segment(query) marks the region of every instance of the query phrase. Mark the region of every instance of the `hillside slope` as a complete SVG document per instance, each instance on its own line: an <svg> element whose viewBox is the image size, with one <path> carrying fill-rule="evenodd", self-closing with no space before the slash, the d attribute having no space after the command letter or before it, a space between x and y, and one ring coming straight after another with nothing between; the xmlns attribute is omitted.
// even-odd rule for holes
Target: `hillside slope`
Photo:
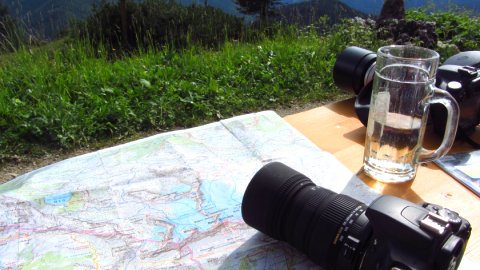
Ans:
<svg viewBox="0 0 480 270"><path fill-rule="evenodd" d="M277 11L282 21L289 23L297 23L301 25L308 25L314 23L322 16L328 16L331 23L338 23L342 18L363 17L367 17L365 13L358 11L337 0L311 0L313 1L308 1L279 7Z"/></svg>
<svg viewBox="0 0 480 270"><path fill-rule="evenodd" d="M93 5L101 2L101 0L1 0L0 1L7 6L11 14L19 17L26 27L37 36L49 39L53 38L66 28L70 19L82 19L91 14ZM384 0L333 0L329 1L317 0L283 0L281 6L279 6L279 12L284 20L288 22L292 21L307 23L314 21L320 16L327 15L332 18L331 22L336 22L340 18L356 16L361 16L365 13L374 15L378 14L383 4ZM406 6L408 8L423 6L433 2L436 8L440 10L448 10L453 7L460 7L480 15L480 0L405 0ZM184 5L190 5L194 3L202 6L205 2L209 5L220 9L227 13L242 16L238 11L234 0L176 0ZM105 0L108 1L118 1L116 0Z"/></svg>
<svg viewBox="0 0 480 270"><path fill-rule="evenodd" d="M37 0L3 0L3 3L7 6L10 13L11 14L21 19L22 23L35 35L42 38L51 39L55 37L68 26L69 20L73 19L83 19L90 15L94 4L99 4L102 0L45 0L41 1ZM180 4L188 5L195 4L202 5L206 2L209 5L220 9L227 13L242 16L238 11L234 0L177 0ZM287 7L292 4L307 2L306 0L283 0L281 7ZM322 10L326 10L326 8L318 7ZM320 1L325 4L329 1ZM136 1L143 1L141 0L133 0Z"/></svg>
<svg viewBox="0 0 480 270"><path fill-rule="evenodd" d="M475 14L480 14L480 1L476 0L414 0L405 0L405 4L406 8L415 8L432 5L435 10L443 11L459 9L473 12ZM380 11L383 4L384 0L339 0L342 2L353 8L358 10L369 14L378 15Z"/></svg>
<svg viewBox="0 0 480 270"><path fill-rule="evenodd" d="M71 18L83 19L87 17L91 12L94 3L98 3L102 0L64 0L60 1L56 0L46 0L42 1L34 0L3 0L4 4L8 7L9 13L21 19L19 20L38 37L52 38L65 29Z"/></svg>

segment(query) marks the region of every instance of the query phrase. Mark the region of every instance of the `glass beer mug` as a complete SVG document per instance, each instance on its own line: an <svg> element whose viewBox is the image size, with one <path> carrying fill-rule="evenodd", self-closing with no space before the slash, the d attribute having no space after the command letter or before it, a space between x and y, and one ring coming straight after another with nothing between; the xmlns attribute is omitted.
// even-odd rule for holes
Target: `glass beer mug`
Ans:
<svg viewBox="0 0 480 270"><path fill-rule="evenodd" d="M439 62L439 54L435 51L424 48L412 46L398 46L394 45L380 48L378 52L367 127L363 168L366 174L381 182L398 183L409 181L415 177L417 169L419 163L431 161L441 157L448 151L454 142L459 116L459 110L457 102L449 93L434 86L436 72ZM439 103L446 107L448 113L444 138L439 148L435 150L428 150L422 147L423 139L429 111L429 105L433 103Z"/></svg>

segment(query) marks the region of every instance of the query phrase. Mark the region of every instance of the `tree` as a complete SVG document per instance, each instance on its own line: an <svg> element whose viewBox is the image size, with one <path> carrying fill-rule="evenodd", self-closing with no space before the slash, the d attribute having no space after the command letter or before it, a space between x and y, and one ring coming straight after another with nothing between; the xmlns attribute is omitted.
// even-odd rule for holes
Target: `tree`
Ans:
<svg viewBox="0 0 480 270"><path fill-rule="evenodd" d="M268 21L269 16L274 14L274 10L276 6L277 6L282 2L279 0L235 0L235 4L239 7L237 9L242 13L248 15L259 15L260 21L264 22Z"/></svg>
<svg viewBox="0 0 480 270"><path fill-rule="evenodd" d="M0 21L4 20L3 19L8 13L7 7L2 4L1 2L0 4Z"/></svg>
<svg viewBox="0 0 480 270"><path fill-rule="evenodd" d="M126 0L120 0L119 7L121 23L121 29L123 44L125 48L129 48L128 35L128 20L127 15Z"/></svg>

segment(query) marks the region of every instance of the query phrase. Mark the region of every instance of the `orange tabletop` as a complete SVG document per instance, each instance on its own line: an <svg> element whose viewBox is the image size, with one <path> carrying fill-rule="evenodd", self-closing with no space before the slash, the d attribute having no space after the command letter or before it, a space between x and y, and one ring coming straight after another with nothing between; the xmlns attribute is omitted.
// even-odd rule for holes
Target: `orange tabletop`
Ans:
<svg viewBox="0 0 480 270"><path fill-rule="evenodd" d="M363 160L365 133L366 129L356 117L353 104L355 100L349 99L285 117L286 121L296 128L320 148L331 153L341 162L353 172L357 174L365 183L382 194L388 194L401 197L416 203L425 202L435 203L455 211L470 222L473 229L464 256L473 262L480 265L480 198L466 188L439 168L433 162L420 166L416 178L407 184L383 184L368 177L361 171ZM425 148L434 148L439 142L439 137L431 132L425 135ZM457 141L450 152L457 152L467 150L473 150L465 143Z"/></svg>

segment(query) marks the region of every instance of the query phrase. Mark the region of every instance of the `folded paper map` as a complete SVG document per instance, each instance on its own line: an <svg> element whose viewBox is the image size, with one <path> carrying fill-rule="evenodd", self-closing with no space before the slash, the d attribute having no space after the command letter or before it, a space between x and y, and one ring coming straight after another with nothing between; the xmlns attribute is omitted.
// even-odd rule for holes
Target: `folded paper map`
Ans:
<svg viewBox="0 0 480 270"><path fill-rule="evenodd" d="M265 164L272 161L280 161L306 175L322 187L347 194L368 204L378 196L330 154L318 148L274 112L267 111L233 118L195 128L161 134L66 160L26 174L0 186L0 269L253 269L291 268L316 267L305 256L287 244L279 242L251 228L243 222L240 209L243 193L253 175Z"/></svg>

